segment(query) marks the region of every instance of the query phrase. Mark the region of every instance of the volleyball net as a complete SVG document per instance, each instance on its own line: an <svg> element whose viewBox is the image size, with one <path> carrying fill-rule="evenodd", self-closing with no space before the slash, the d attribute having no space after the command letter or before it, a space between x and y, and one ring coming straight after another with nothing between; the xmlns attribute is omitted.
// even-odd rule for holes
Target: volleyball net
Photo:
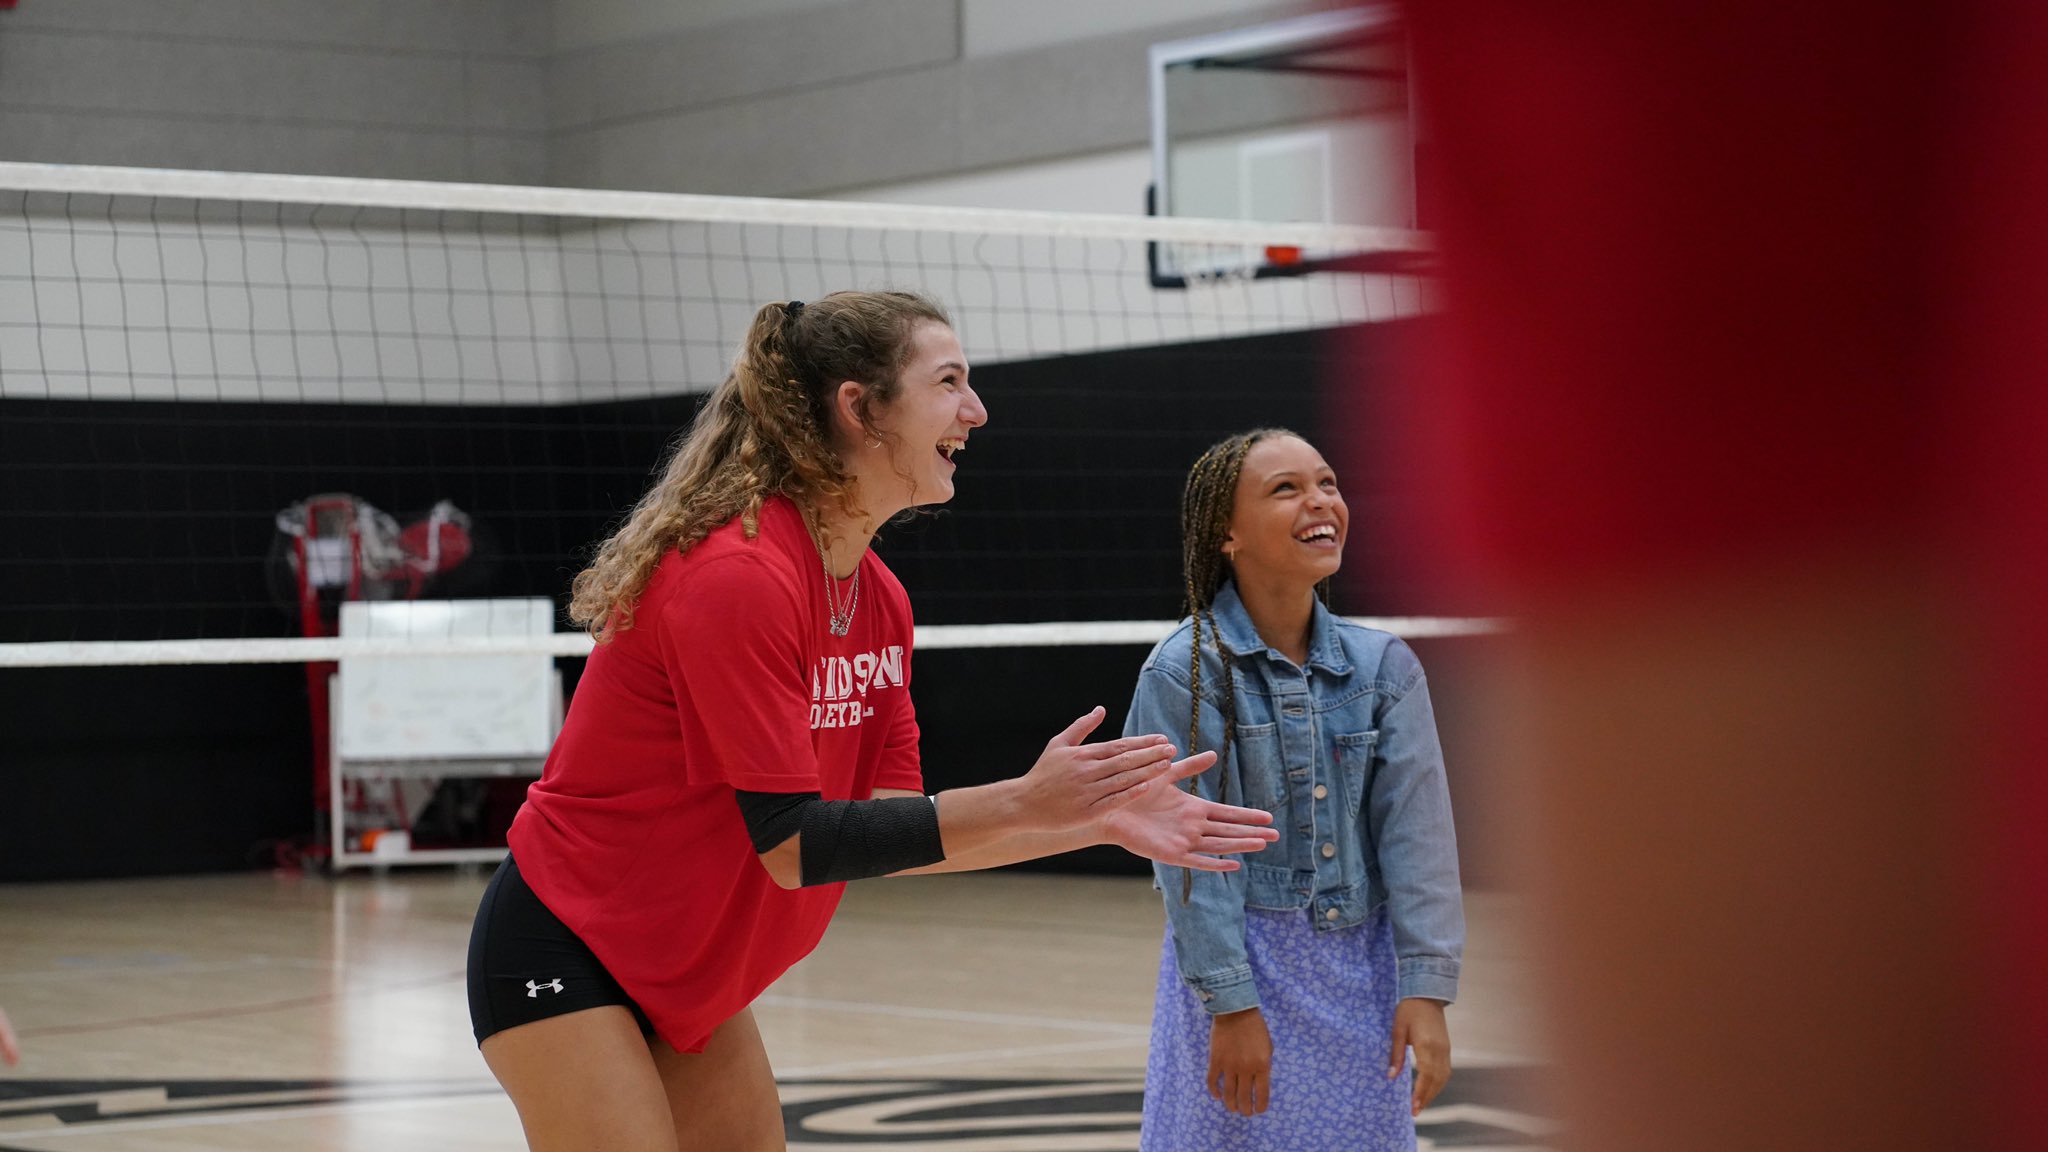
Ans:
<svg viewBox="0 0 2048 1152"><path fill-rule="evenodd" d="M1102 643L1153 637L1174 609L1173 488L1198 442L1252 423L1316 423L1325 334L1416 317L1429 310L1429 282L1400 261L1427 255L1425 236L1396 230L262 175L0 164L0 523L0 667L330 659L352 650L411 653L473 648L581 655L580 636L469 635L351 641L326 635L336 601L562 595L582 556L643 490L666 445L725 373L758 306L848 288L915 288L947 306L996 417L962 461L962 499L944 514L883 537L931 626L923 645ZM1277 251L1316 269L1357 257L1377 271L1157 280L1162 247L1177 267L1252 268ZM1441 619L1406 627L1457 631Z"/></svg>
<svg viewBox="0 0 2048 1152"><path fill-rule="evenodd" d="M886 527L876 544L918 606L919 699L932 763L1022 763L1078 710L1127 696L1136 653L1169 631L1179 608L1178 492L1189 463L1213 439L1254 426L1287 425L1371 457L1378 426L1341 401L1386 374L1386 341L1432 311L1426 236L1395 230L259 175L0 164L0 710L0 751L61 811L66 779L100 779L100 818L156 842L152 862L183 852L164 815L197 804L190 781L211 780L216 802L294 806L276 773L312 758L316 852L335 863L483 858L515 797L487 780L534 772L591 642L562 616L571 577L641 493L705 395L723 379L759 306L849 288L918 290L949 310L992 418L961 457L957 496L940 511ZM1375 594L1376 534L1354 531L1341 607L1409 637L1481 635L1499 625ZM451 848L383 854L399 831ZM102 847L64 874L119 867Z"/></svg>

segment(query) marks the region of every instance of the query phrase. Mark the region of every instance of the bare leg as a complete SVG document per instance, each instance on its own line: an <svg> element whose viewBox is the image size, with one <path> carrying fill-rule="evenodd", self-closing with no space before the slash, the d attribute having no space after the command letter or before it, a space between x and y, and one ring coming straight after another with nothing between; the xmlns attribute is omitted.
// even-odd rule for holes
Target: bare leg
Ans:
<svg viewBox="0 0 2048 1152"><path fill-rule="evenodd" d="M668 1108L674 1119L674 1146L682 1152L784 1152L786 1145L781 1108L769 1060L750 1009L744 1009L723 1023L711 1036L702 1053L680 1053L656 1037L649 1045L667 1096Z"/></svg>
<svg viewBox="0 0 2048 1152"><path fill-rule="evenodd" d="M20 1058L20 1052L16 1038L5 1012L0 1010L0 1062L11 1066L18 1065Z"/></svg>
<svg viewBox="0 0 2048 1152"><path fill-rule="evenodd" d="M635 1019L625 1007L603 1006L520 1025L492 1035L481 1046L483 1057L517 1108L531 1152L676 1152L674 1128L662 1082Z"/></svg>

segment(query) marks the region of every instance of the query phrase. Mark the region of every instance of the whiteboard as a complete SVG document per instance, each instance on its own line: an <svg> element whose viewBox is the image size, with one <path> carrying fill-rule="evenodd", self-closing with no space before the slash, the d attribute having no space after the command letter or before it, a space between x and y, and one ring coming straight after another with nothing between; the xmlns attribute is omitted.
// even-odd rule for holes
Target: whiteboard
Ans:
<svg viewBox="0 0 2048 1152"><path fill-rule="evenodd" d="M336 749L344 760L545 756L554 738L555 678L552 657L543 654L398 657L354 657L339 661ZM341 606L340 635L345 638L438 640L443 638L547 635L553 630L554 605L547 597L456 601L346 602Z"/></svg>

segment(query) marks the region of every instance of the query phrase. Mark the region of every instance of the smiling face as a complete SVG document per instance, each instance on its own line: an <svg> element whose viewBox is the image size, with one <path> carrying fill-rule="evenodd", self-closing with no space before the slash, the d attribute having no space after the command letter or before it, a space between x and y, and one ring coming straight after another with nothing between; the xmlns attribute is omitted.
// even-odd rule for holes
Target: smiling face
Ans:
<svg viewBox="0 0 2048 1152"><path fill-rule="evenodd" d="M954 494L955 455L965 449L970 432L986 423L988 414L968 381L969 368L957 337L948 325L925 320L914 329L911 352L900 375L895 399L871 418L883 444L877 448L864 440L853 453L863 503L870 514L884 519L903 508L948 502Z"/></svg>
<svg viewBox="0 0 2048 1152"><path fill-rule="evenodd" d="M1337 486L1334 472L1313 446L1295 436L1274 436L1254 442L1244 457L1232 508L1230 527L1221 545L1240 583L1300 585L1305 590L1338 571L1348 530L1348 509Z"/></svg>

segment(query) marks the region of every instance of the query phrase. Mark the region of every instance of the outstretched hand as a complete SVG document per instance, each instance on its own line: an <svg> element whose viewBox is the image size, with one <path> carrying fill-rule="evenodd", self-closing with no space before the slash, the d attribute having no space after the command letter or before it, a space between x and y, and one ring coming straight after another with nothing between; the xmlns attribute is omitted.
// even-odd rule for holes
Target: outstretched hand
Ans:
<svg viewBox="0 0 2048 1152"><path fill-rule="evenodd" d="M1106 712L1098 705L1051 739L1032 769L1019 779L1021 802L1028 825L1043 831L1062 831L1096 824L1109 809L1138 800L1172 769L1175 750L1163 735L1128 737L1091 744L1082 742L1102 721ZM1158 787L1173 791L1170 781Z"/></svg>
<svg viewBox="0 0 2048 1152"><path fill-rule="evenodd" d="M1279 838L1278 831L1270 827L1273 815L1263 810L1226 805L1205 800L1175 786L1180 781L1200 774L1215 764L1216 752L1207 751L1173 763L1166 773L1155 778L1142 793L1103 815L1104 838L1138 855L1168 865L1215 872L1236 871L1240 862L1221 856L1258 851Z"/></svg>
<svg viewBox="0 0 2048 1152"><path fill-rule="evenodd" d="M1176 761L1175 749L1164 735L1143 735L1090 744L1083 741L1104 720L1104 709L1096 707L1053 738L1031 770L1021 779L1020 801L1031 825L1047 832L1094 826L1105 840L1160 863L1208 871L1235 871L1239 863L1219 856L1260 850L1278 838L1269 812L1206 801L1176 786L1213 766L1217 753L1209 751Z"/></svg>

